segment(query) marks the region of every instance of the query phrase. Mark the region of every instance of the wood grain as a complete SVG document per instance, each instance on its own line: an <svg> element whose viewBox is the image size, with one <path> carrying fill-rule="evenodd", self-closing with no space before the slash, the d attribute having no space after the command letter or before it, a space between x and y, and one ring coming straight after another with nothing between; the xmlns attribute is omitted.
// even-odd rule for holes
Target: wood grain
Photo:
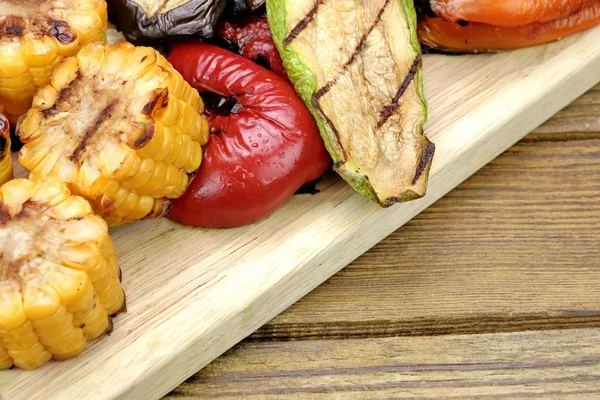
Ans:
<svg viewBox="0 0 600 400"><path fill-rule="evenodd" d="M427 198L384 210L355 194L340 179L326 179L320 194L312 197L296 197L269 219L248 228L222 231L183 228L166 220L147 221L113 231L128 298L128 313L118 318L112 335L95 343L78 358L62 363L54 363L34 372L11 371L0 374L0 387L6 399L56 399L92 397L96 399L154 399L164 394L306 294L431 204L600 80L600 28L551 45L502 54L452 58L439 55L425 58L426 92L431 104L431 122L428 126L429 135L438 147Z"/></svg>
<svg viewBox="0 0 600 400"><path fill-rule="evenodd" d="M276 340L367 337L469 333L600 326L600 245L600 85L583 96L434 205L383 241L313 292L251 336L251 340Z"/></svg>
<svg viewBox="0 0 600 400"><path fill-rule="evenodd" d="M577 99L567 107L559 112L552 118L523 139L522 142L536 142L559 141L582 140L591 140L600 138L600 85L598 85Z"/></svg>
<svg viewBox="0 0 600 400"><path fill-rule="evenodd" d="M453 336L343 340L321 340L278 343L245 343L232 350L175 390L165 399L172 400L210 399L308 399L474 399L576 399L597 398L600 391L600 329L583 329L577 330Z"/></svg>
<svg viewBox="0 0 600 400"><path fill-rule="evenodd" d="M330 398L436 398L453 393L446 398L552 398L569 399L597 398L600 388L598 373L600 330L580 330L576 327L600 326L598 246L600 228L600 190L600 85L590 90L452 192L405 225L231 351L173 391L166 400L182 399L229 398L325 399ZM554 332L433 338L393 339L400 336L562 329ZM556 191L577 192L581 196L556 204ZM260 343L261 341L319 339L315 342ZM523 211L533 207L536 213L523 217ZM454 275L469 276L459 283ZM488 276L507 276L487 282ZM440 293L459 293L441 298Z"/></svg>

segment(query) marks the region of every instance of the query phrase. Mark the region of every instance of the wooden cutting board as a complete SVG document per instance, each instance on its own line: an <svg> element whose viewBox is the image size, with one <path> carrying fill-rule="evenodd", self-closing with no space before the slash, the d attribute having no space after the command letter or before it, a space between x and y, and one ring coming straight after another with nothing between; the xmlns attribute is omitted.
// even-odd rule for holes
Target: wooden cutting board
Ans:
<svg viewBox="0 0 600 400"><path fill-rule="evenodd" d="M502 54L455 57L427 55L424 60L426 92L430 105L430 121L427 127L427 134L437 146L428 195L424 199L383 210L359 196L332 174L322 181L320 194L297 196L271 217L253 226L231 230L211 230L186 228L166 220L146 221L112 231L121 266L128 303L128 313L117 317L113 334L94 343L78 358L64 362L54 362L34 372L15 370L0 372L0 400L65 399L157 399L289 306L442 196L600 80L600 27L555 44Z"/></svg>

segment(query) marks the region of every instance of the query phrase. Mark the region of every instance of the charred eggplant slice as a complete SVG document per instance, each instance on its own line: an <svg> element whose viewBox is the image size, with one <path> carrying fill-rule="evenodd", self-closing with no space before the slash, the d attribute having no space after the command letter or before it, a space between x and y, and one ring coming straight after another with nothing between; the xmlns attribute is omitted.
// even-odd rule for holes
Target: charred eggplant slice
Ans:
<svg viewBox="0 0 600 400"><path fill-rule="evenodd" d="M325 143L335 163L335 169L354 189L385 207L424 196L435 146L422 134L427 115L427 106L423 92L420 48L416 33L416 16L412 0L373 0L368 2L359 0L268 0L267 7L270 27L288 73L298 92L317 120Z"/></svg>
<svg viewBox="0 0 600 400"><path fill-rule="evenodd" d="M215 26L223 12L227 2L223 0L113 0L115 17L119 28L130 42L139 45L147 45L187 37L212 37Z"/></svg>

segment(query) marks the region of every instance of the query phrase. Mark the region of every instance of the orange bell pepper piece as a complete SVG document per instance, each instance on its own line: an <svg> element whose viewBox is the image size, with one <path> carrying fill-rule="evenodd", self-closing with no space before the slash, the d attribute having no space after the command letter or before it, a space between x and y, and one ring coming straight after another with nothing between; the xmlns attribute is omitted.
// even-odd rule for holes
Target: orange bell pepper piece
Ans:
<svg viewBox="0 0 600 400"><path fill-rule="evenodd" d="M505 50L531 46L551 42L588 29L600 23L600 1L593 1L578 12L562 19L543 23L536 23L519 27L501 27L480 23L471 23L465 24L445 20L441 18L426 17L419 23L418 32L421 43L432 48L460 52L472 53Z"/></svg>
<svg viewBox="0 0 600 400"><path fill-rule="evenodd" d="M462 21L477 22L506 27L513 27L552 21L566 17L581 10L587 4L593 2L589 0L430 0L432 11L437 15L449 21Z"/></svg>

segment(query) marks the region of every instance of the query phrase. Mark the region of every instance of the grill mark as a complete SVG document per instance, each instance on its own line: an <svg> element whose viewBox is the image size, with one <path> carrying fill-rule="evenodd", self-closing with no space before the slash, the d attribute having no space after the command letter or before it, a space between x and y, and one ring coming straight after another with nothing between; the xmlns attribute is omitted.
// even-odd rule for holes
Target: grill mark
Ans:
<svg viewBox="0 0 600 400"><path fill-rule="evenodd" d="M50 207L48 204L38 202L31 200L26 200L23 204L19 212L13 216L13 220L20 219L29 218L31 217L36 218L40 215L46 212Z"/></svg>
<svg viewBox="0 0 600 400"><path fill-rule="evenodd" d="M140 149L150 142L149 141L154 137L152 135L148 135L144 132L141 136L134 141L133 149Z"/></svg>
<svg viewBox="0 0 600 400"><path fill-rule="evenodd" d="M48 108L43 110L42 112L46 118L47 117L58 113L58 108L71 94L71 88L70 86L60 90L58 98L52 106Z"/></svg>
<svg viewBox="0 0 600 400"><path fill-rule="evenodd" d="M305 17L297 24L283 41L283 46L289 46L298 36L303 30L307 28L309 24L313 21L317 13L319 8L324 2L324 0L317 0L313 7Z"/></svg>
<svg viewBox="0 0 600 400"><path fill-rule="evenodd" d="M132 147L135 149L140 149L144 147L146 145L153 139L155 132L155 125L153 124L146 124L143 132L134 142Z"/></svg>
<svg viewBox="0 0 600 400"><path fill-rule="evenodd" d="M158 107L162 108L168 106L168 89L166 88L161 91L154 91L152 94L150 99L147 104L146 103L141 112L145 115L149 116L153 114Z"/></svg>
<svg viewBox="0 0 600 400"><path fill-rule="evenodd" d="M10 36L21 36L22 32L22 28L18 26L10 26L5 29L6 34Z"/></svg>
<svg viewBox="0 0 600 400"><path fill-rule="evenodd" d="M428 141L427 145L424 151L412 181L412 185L415 185L421 177L422 175L430 164L433 158L435 151L435 145Z"/></svg>
<svg viewBox="0 0 600 400"><path fill-rule="evenodd" d="M7 37L21 37L25 28L25 24L22 18L14 16L7 16L4 20L0 25L0 38Z"/></svg>
<svg viewBox="0 0 600 400"><path fill-rule="evenodd" d="M321 88L316 92L314 96L318 99L319 99L329 92L333 86L338 82L339 77L337 77L332 80L328 82Z"/></svg>
<svg viewBox="0 0 600 400"><path fill-rule="evenodd" d="M312 102L311 100L313 106L320 114L326 121L331 128L336 137L337 142L341 144L340 136L339 132L332 120L329 117L322 109L316 95L312 95ZM343 163L348 159L346 150L340 144L340 148L342 152ZM336 165L341 163L339 161Z"/></svg>
<svg viewBox="0 0 600 400"><path fill-rule="evenodd" d="M9 222L12 218L6 207L3 203L0 203L0 226L5 225Z"/></svg>
<svg viewBox="0 0 600 400"><path fill-rule="evenodd" d="M49 23L48 35L49 34L54 37L61 42L66 44L71 43L75 41L76 35L71 29L67 23L63 21L51 20Z"/></svg>
<svg viewBox="0 0 600 400"><path fill-rule="evenodd" d="M379 11L375 19L367 31L363 35L357 46L347 61L343 64L342 69L343 71L339 73L336 77L327 83L320 89L316 93L317 98L321 98L330 91L332 87L336 84L345 71L356 61L358 57L365 49L367 41L371 34L380 23L387 8L391 4L391 0L386 0L382 7Z"/></svg>
<svg viewBox="0 0 600 400"><path fill-rule="evenodd" d="M42 110L44 117L46 117L57 114L59 112L58 108L65 102L66 102L71 95L73 88L78 84L82 77L81 71L77 69L75 79L69 83L67 87L60 89L59 95L54 104L50 107L46 109Z"/></svg>
<svg viewBox="0 0 600 400"><path fill-rule="evenodd" d="M78 162L81 155L85 149L88 141L95 135L102 124L111 117L112 112L118 102L118 99L113 99L100 113L91 127L86 130L85 134L81 140L79 145L75 149L70 157L70 162Z"/></svg>
<svg viewBox="0 0 600 400"><path fill-rule="evenodd" d="M418 68L421 63L422 58L420 54L415 58L412 66L399 89L389 105L384 106L380 113L380 119L377 124L377 128L381 128L397 110L399 105L399 101L415 78Z"/></svg>
<svg viewBox="0 0 600 400"><path fill-rule="evenodd" d="M361 37L361 40L353 53L350 58L343 66L344 69L346 69L353 64L358 56L364 50L368 38L381 21L384 13L391 2L391 0L386 0L384 4L378 13L375 20L373 22L366 33Z"/></svg>

